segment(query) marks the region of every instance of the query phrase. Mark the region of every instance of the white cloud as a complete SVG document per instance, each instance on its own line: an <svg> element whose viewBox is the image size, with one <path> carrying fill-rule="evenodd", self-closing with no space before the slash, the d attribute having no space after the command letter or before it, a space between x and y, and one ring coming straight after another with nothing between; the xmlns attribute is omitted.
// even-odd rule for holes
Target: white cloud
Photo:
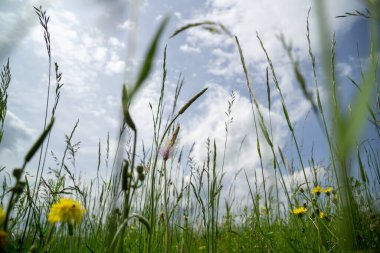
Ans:
<svg viewBox="0 0 380 253"><path fill-rule="evenodd" d="M181 20L182 19L182 15L181 12L175 12L174 15L177 19Z"/></svg>
<svg viewBox="0 0 380 253"><path fill-rule="evenodd" d="M110 45L117 48L117 47L124 48L125 48L125 43L121 41L115 37L111 37L110 39L109 37L108 44Z"/></svg>
<svg viewBox="0 0 380 253"><path fill-rule="evenodd" d="M107 48L103 47L97 47L95 50L94 54L93 55L94 59L98 62L104 62L106 58L108 50Z"/></svg>
<svg viewBox="0 0 380 253"><path fill-rule="evenodd" d="M351 75L353 70L351 65L345 62L339 62L339 64L338 62L336 66L337 70L337 74L338 73L342 76L344 77L349 76Z"/></svg>
<svg viewBox="0 0 380 253"><path fill-rule="evenodd" d="M81 98L87 94L91 90L93 91L100 87L97 78L104 64L106 58L107 50L105 44L106 43L101 32L95 29L86 27L80 22L77 14L67 11L60 11L53 9L48 13L51 17L49 24L49 28L51 39L52 56L54 61L57 61L61 68L61 70L64 74L65 92L69 92L72 97ZM34 43L35 51L37 54L45 59L46 55L42 29L39 25L32 30L31 39Z"/></svg>
<svg viewBox="0 0 380 253"><path fill-rule="evenodd" d="M317 16L315 12L316 7L309 1L300 0L284 1L278 0L269 2L264 0L252 1L238 0L234 1L214 0L207 1L207 7L200 11L190 20L183 21L184 23L208 20L223 23L232 33L237 35L243 48L245 57L248 65L253 66L266 60L258 41L256 37L256 32L258 32L263 41L266 48L275 64L282 64L285 55L285 51L277 36L283 34L287 41L291 42L298 56L301 60L306 58L308 48L306 38L306 21L308 9L312 6L312 11L310 19L311 23L311 35L312 43L316 51L318 51L316 44L318 41ZM326 5L327 14L329 23L332 29L338 36L348 31L355 20L353 19L336 19L335 16L362 6L359 0L338 0L336 1L328 1ZM197 47L202 46L216 48L230 52L231 47L234 43L233 39L228 39L226 35L213 34L200 28L196 28L188 31L186 40L191 47ZM213 72L219 74L225 67L209 64ZM225 58L223 54L215 55L213 62ZM237 56L233 65L239 62ZM215 70L220 67L220 72Z"/></svg>
<svg viewBox="0 0 380 253"><path fill-rule="evenodd" d="M115 74L122 73L126 66L124 61L117 59L113 59L107 63L105 67L106 71L106 74L110 75Z"/></svg>
<svg viewBox="0 0 380 253"><path fill-rule="evenodd" d="M8 110L5 120L4 127L4 134L3 139L0 146L0 161L7 161L7 166L10 167L16 166L20 166L29 146L33 144L31 142L37 139L38 135L37 131L27 126L25 122L14 114L12 111Z"/></svg>
<svg viewBox="0 0 380 253"><path fill-rule="evenodd" d="M136 24L134 24L136 23L130 20L127 20L123 23L118 25L117 28L123 30L131 30L135 29Z"/></svg>
<svg viewBox="0 0 380 253"><path fill-rule="evenodd" d="M199 47L192 47L187 44L184 44L180 46L180 50L186 53L200 53L201 51Z"/></svg>
<svg viewBox="0 0 380 253"><path fill-rule="evenodd" d="M209 137L212 144L216 140L217 154L217 163L219 174L221 169L226 134L225 130L226 112L228 106L227 102L230 96L230 92L221 85L213 83L208 83L209 89L202 100L194 104L193 112L186 116L190 119L182 125L180 133L181 143L189 147L196 140L196 144L192 152L192 157L198 164L202 164L207 158L206 141ZM249 99L236 92L236 98L232 110L233 121L229 127L228 140L226 151L224 172L226 173L224 177L225 185L230 185L233 181L236 174L240 169L245 169L250 180L254 176L254 172L257 171L259 179L258 183L262 182L261 176L260 161L258 154L254 122L250 103ZM275 146L284 147L289 132L284 119L280 113L272 112L271 116L273 135L273 142ZM271 151L260 131L258 129L261 149L263 156L265 178L270 177L274 171L270 169L272 158ZM236 197L245 198L248 190L244 174L240 174L236 179ZM269 121L268 110L264 105L260 105L267 127L270 128ZM222 191L225 198L228 189L226 188Z"/></svg>
<svg viewBox="0 0 380 253"><path fill-rule="evenodd" d="M32 0L25 3L10 1L9 2L3 1L0 2L0 9L9 10L11 11L0 11L0 25L2 32L0 35L0 58L7 57L9 56L10 52L18 42L24 38L28 34L30 30L37 22L34 11L33 6L38 6L42 5L46 7L50 5L49 1L43 0ZM7 4L11 6L11 8L7 8Z"/></svg>
<svg viewBox="0 0 380 253"><path fill-rule="evenodd" d="M231 52L225 51L220 48L217 48L212 50L211 54L212 54L213 58L209 63L209 67L208 72L213 74L216 75L226 77L231 77L235 75L237 73L241 72L242 68L235 51Z"/></svg>

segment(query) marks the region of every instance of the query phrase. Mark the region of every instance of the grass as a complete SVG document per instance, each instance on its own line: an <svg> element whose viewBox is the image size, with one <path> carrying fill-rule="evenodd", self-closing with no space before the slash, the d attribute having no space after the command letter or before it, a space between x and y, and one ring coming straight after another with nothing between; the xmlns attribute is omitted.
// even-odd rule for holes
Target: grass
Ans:
<svg viewBox="0 0 380 253"><path fill-rule="evenodd" d="M368 19L371 25L371 44L373 48L368 63L359 80L348 79L358 88L348 113L343 111L339 97L335 58L335 38L330 45L321 40L323 54L321 58L326 85L328 106L321 102L317 62L310 43L309 17L306 22L310 61L315 93L310 93L311 86L303 74L290 46L281 38L285 50L288 54L294 74L305 99L309 102L328 143L326 174L321 178L320 166L315 164L313 154L306 158L293 121L290 115L276 71L276 65L259 34L257 38L266 57L268 67L265 72L268 109L268 117L265 116L253 87L238 37L232 35L222 24L208 21L185 25L173 33L173 38L190 29L205 28L211 32L223 33L229 39L234 41L239 54L251 105L261 175L254 173L254 179L248 177L246 169L237 171L235 177L245 178L249 192L248 204L234 208L234 182L224 181L224 169L230 125L233 121L233 109L236 95L233 91L227 103L224 146L217 146L215 140L208 139L205 147L206 161L193 160L191 149L186 160L183 148L178 147L177 140L181 134L178 118L186 116L187 110L208 92L206 88L189 97L187 102L177 109L177 102L184 82L181 76L178 81L170 116L165 122L164 115L168 114L163 104L167 69L165 46L160 97L156 108L152 107L153 137L149 151L137 144L139 126L135 124L130 112L130 105L150 74L168 19L163 19L152 39L134 84L128 88L124 84L121 94L123 116L116 153L111 164L109 138L106 147L106 164L112 166L112 173L107 179L99 176L102 149L99 142L97 177L86 183L73 172L78 143L72 143L78 121L66 139L66 148L62 155L53 154L56 164L46 173L46 158L49 146L50 132L54 125L62 84L58 63L54 64L56 83L54 106L49 105L52 64L50 50L49 17L41 7L35 9L43 29L48 57L48 85L44 126L39 137L26 155L21 168L14 169L10 181L5 175L0 199L3 207L0 211L0 252L296 252L377 252L380 248L380 215L378 207L380 176L379 135L374 139L360 139L363 125L370 124L379 134L380 128L379 120L378 57L378 16L376 3L369 2L367 14L359 11L339 17L358 16ZM273 139L271 116L271 98L274 93L279 96L283 117L296 152L296 157L288 157ZM1 71L0 107L1 128L6 120L7 89L12 80L9 59ZM37 171L33 180L24 173L33 156L39 156ZM318 5L321 34L329 34L328 28L323 22L323 5ZM274 181L267 178L264 171L274 169ZM47 219L53 205L56 223ZM296 185L293 180L299 172L304 182ZM79 202L65 200L66 206L56 204L61 198L70 198ZM222 198L222 189L229 189L227 197ZM191 170L185 181L186 170ZM266 164L267 159L272 161L271 165ZM5 166L0 171L5 174ZM220 156L222 163L217 163Z"/></svg>

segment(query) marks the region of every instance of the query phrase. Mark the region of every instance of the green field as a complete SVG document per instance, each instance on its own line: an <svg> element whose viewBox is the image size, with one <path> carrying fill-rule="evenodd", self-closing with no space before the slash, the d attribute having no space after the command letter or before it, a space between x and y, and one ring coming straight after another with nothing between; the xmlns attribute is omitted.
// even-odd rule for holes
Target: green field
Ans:
<svg viewBox="0 0 380 253"><path fill-rule="evenodd" d="M201 162L192 159L190 147L179 147L178 140L182 130L177 120L187 117L187 111L210 91L206 88L194 94L186 94L187 102L181 104L176 93L172 109L165 107L163 102L166 95L165 85L167 70L166 53L159 50L168 21L165 17L151 36L144 60L140 65L133 85L124 85L120 93L122 120L115 154L111 154L109 140L104 148L99 145L99 155L93 158L98 164L97 177L85 180L72 170L72 162L79 153L72 138L76 130L76 126L67 133L64 154L54 154L55 164L45 166L44 157L51 155L49 149L50 131L58 124L59 114L55 115L60 99L64 76L57 63L53 64L50 52L49 18L55 19L41 7L34 10L43 30L49 65L49 80L50 96L55 97L54 104L46 107L45 128L20 163L20 168L1 167L0 252L260 252L380 252L380 193L380 123L379 60L380 4L375 1L368 1L368 13L353 12L339 18L363 18L368 20L371 33L368 60L360 71L360 79L346 81L358 88L349 103L350 109L341 105L335 58L336 43L334 38L321 37L321 57L315 57L310 41L313 34L328 35L329 28L323 21L323 6L318 5L320 31L309 31L309 19L305 20L308 34L302 35L309 47L308 66L300 66L290 45L281 38L299 87L311 107L310 113L314 114L328 144L323 165L317 164L311 151L303 150L302 139L289 114L276 71L276 65L259 34L255 34L267 59L266 82L266 97L258 97L253 79L246 66L244 52L239 40L222 24L209 21L188 24L170 32L174 38L189 30L204 28L211 33L222 34L236 46L247 93L251 102L250 112L254 120L252 131L256 136L257 155L261 163L261 172L249 178L245 167L236 172L236 177L244 178L248 199L239 205L234 197L235 182L225 181L225 158L230 126L233 122L236 93L232 92L226 104L225 145L219 147L213 139L208 139L204 146L205 161ZM163 55L161 94L151 111L153 140L143 140L149 152L137 141L140 126L136 124L130 111L138 93L144 93L144 86L159 55ZM282 119L287 125L294 156L290 158L273 139L271 117L271 95L278 94L282 109ZM7 118L8 86L12 86L12 64L1 58L0 120L2 128ZM106 178L99 175L100 164L108 164L112 173ZM31 171L29 165L32 159L39 160L38 170ZM320 94L321 87L328 91L325 95L329 103L323 103ZM269 105L269 115L260 107L259 99ZM273 170L275 179L267 179L264 170ZM314 74L311 78L304 76L303 68L307 68ZM373 129L371 137L362 133L369 125ZM173 111L167 121L166 114ZM0 141L6 132L1 131ZM222 192L231 193L222 197Z"/></svg>

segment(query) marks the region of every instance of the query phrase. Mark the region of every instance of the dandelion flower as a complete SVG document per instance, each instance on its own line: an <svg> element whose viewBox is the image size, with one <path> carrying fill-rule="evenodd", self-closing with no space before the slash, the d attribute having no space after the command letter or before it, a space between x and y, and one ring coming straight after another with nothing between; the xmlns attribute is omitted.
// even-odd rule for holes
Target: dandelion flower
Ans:
<svg viewBox="0 0 380 253"><path fill-rule="evenodd" d="M332 192L333 191L332 187L328 187L324 189L323 192L327 195L329 196Z"/></svg>
<svg viewBox="0 0 380 253"><path fill-rule="evenodd" d="M320 186L316 186L312 191L312 194L315 194L319 196L322 192L323 191L321 187Z"/></svg>
<svg viewBox="0 0 380 253"><path fill-rule="evenodd" d="M1 223L5 220L6 214L4 210L2 210L4 209L0 207L0 223Z"/></svg>
<svg viewBox="0 0 380 253"><path fill-rule="evenodd" d="M307 212L307 208L306 208L302 206L303 207L296 208L292 210L292 213L300 217Z"/></svg>
<svg viewBox="0 0 380 253"><path fill-rule="evenodd" d="M84 214L85 210L82 206L80 202L67 198L61 198L58 202L54 203L51 208L48 216L48 220L50 223L65 222L70 224L74 222L76 223L80 223Z"/></svg>
<svg viewBox="0 0 380 253"><path fill-rule="evenodd" d="M260 214L264 216L268 214L269 213L266 207L262 207L261 210Z"/></svg>
<svg viewBox="0 0 380 253"><path fill-rule="evenodd" d="M319 214L320 219L325 219L326 218L326 214L324 212L320 211Z"/></svg>

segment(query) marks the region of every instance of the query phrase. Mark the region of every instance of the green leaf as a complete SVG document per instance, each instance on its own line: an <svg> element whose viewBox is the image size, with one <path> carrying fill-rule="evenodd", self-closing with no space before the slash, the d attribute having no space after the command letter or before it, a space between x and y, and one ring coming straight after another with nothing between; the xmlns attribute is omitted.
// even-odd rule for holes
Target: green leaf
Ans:
<svg viewBox="0 0 380 253"><path fill-rule="evenodd" d="M55 118L52 118L50 123L49 124L40 136L32 147L29 151L25 157L25 163L29 162L34 155L38 149L42 144L48 134L52 128L54 124L55 120Z"/></svg>
<svg viewBox="0 0 380 253"><path fill-rule="evenodd" d="M135 132L136 132L136 128L134 123L129 112L129 102L127 90L125 85L123 85L122 96L122 107L124 116L124 120L131 129Z"/></svg>
<svg viewBox="0 0 380 253"><path fill-rule="evenodd" d="M151 41L151 43L145 57L145 60L141 68L136 82L132 89L128 99L129 99L130 102L132 98L138 90L139 90L143 83L147 78L151 70L156 51L157 51L158 45L161 38L164 30L168 22L168 17L165 17L157 30L155 35Z"/></svg>

